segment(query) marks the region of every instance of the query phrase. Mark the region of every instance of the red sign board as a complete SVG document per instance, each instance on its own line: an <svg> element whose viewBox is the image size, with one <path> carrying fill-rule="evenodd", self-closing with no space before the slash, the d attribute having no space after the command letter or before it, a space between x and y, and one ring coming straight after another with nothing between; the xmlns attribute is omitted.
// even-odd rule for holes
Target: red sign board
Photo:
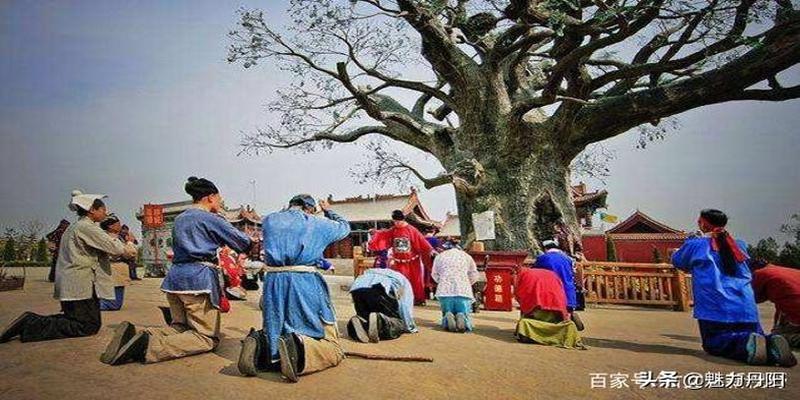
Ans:
<svg viewBox="0 0 800 400"><path fill-rule="evenodd" d="M513 307L512 302L512 290L514 271L513 267L503 267L489 266L486 270L486 279L487 283L484 295L484 305L486 310L501 311L512 311Z"/></svg>
<svg viewBox="0 0 800 400"><path fill-rule="evenodd" d="M163 206L155 204L145 204L143 210L143 225L148 228L154 228L158 227L163 226L164 222L163 210Z"/></svg>

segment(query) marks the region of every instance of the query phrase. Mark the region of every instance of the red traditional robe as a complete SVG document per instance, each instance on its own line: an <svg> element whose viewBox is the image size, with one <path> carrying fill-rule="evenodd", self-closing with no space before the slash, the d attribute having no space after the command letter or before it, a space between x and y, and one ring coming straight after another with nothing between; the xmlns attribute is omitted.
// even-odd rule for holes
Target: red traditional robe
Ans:
<svg viewBox="0 0 800 400"><path fill-rule="evenodd" d="M425 302L425 286L430 284L425 277L429 277L432 266L431 255L433 249L422 234L414 227L410 225L400 227L393 227L389 229L376 231L373 235L368 245L369 251L380 251L392 248L392 255L390 261L391 268L401 273L410 281L414 294L415 303Z"/></svg>
<svg viewBox="0 0 800 400"><path fill-rule="evenodd" d="M518 274L517 281L515 287L517 300L523 315L529 314L538 309L558 313L564 321L569 320L569 314L567 310L567 301L562 282L560 278L553 272L549 270L537 268L521 268Z"/></svg>
<svg viewBox="0 0 800 400"><path fill-rule="evenodd" d="M223 292L224 295L221 298L237 300L242 300L246 299L246 292L241 286L242 281L241 277L244 273L243 264L233 251L226 246L219 249L218 258L220 268L227 279Z"/></svg>
<svg viewBox="0 0 800 400"><path fill-rule="evenodd" d="M757 270L752 274L752 284L756 300L756 302L762 302L768 300L775 304L776 312L776 318L781 315L794 325L800 325L800 270L769 264L765 267Z"/></svg>

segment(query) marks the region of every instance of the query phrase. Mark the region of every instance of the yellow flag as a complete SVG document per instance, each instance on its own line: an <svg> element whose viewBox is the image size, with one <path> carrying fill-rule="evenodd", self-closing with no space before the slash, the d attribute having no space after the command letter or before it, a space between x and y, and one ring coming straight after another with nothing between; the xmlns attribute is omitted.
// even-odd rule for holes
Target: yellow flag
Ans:
<svg viewBox="0 0 800 400"><path fill-rule="evenodd" d="M600 217L602 221L610 223L615 223L618 221L618 217L614 215L604 213L600 213Z"/></svg>

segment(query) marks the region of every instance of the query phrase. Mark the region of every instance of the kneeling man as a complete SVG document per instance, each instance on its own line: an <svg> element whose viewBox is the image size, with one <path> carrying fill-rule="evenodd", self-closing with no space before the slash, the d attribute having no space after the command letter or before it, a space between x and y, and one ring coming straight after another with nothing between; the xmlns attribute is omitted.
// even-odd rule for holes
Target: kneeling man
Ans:
<svg viewBox="0 0 800 400"><path fill-rule="evenodd" d="M407 278L397 271L386 269L377 269L373 268L367 270L354 280L350 293L352 297L357 315L351 318L347 327L350 337L359 341L376 343L380 340L388 340L395 339L404 333L413 333L417 331L412 312L414 301L413 289Z"/></svg>

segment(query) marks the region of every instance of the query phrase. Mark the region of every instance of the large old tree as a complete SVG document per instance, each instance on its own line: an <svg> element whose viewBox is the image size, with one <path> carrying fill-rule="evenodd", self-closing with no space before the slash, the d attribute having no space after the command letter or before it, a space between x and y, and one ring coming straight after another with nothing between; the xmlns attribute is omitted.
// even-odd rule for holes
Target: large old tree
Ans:
<svg viewBox="0 0 800 400"><path fill-rule="evenodd" d="M232 33L229 60L251 67L264 60L275 60L294 80L269 107L279 115L279 123L245 136L244 146L249 149L301 148L306 150L376 135L402 142L438 159L444 172L428 178L384 146L372 147L379 161L375 175L406 170L430 187L454 185L464 237L472 235L471 213L494 210L497 240L489 246L500 249L538 249L537 239L549 235L554 222L561 219L577 234L577 221L570 190L570 164L590 145L644 126L657 126L665 118L705 105L741 100L780 101L800 97L800 86L783 85L779 75L800 61L800 15L790 0L765 1L745 0L546 0L479 1L475 0L291 0L288 8L292 21L285 27L275 26L260 10L242 10L239 25Z"/></svg>

